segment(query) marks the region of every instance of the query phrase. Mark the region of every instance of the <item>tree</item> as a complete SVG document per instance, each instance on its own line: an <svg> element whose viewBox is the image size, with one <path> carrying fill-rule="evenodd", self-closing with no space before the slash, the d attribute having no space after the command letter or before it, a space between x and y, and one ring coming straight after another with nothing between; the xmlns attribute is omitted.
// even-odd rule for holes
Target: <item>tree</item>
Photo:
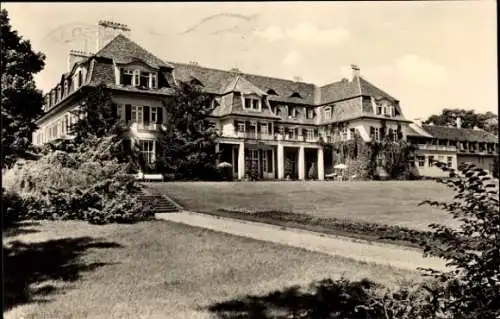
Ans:
<svg viewBox="0 0 500 319"><path fill-rule="evenodd" d="M498 135L498 115L491 112L488 112L483 114L477 113L473 110L457 109L450 109L446 108L438 115L431 115L423 124L428 124L432 122L433 124L443 126L456 126L456 121L457 117L461 117L461 128L468 128L472 129L476 126L479 128L483 129L496 135Z"/></svg>
<svg viewBox="0 0 500 319"><path fill-rule="evenodd" d="M181 179L210 179L215 177L215 162L219 154L215 152L215 146L218 135L214 125L209 118L211 109L207 107L210 101L209 97L203 93L198 86L194 86L181 82L175 89L174 95L163 102L166 112L166 124L158 141L159 149L157 163L157 169Z"/></svg>
<svg viewBox="0 0 500 319"><path fill-rule="evenodd" d="M3 8L0 13L1 54L0 58L1 68L1 112L2 134L1 144L2 150L2 167L10 167L18 157L23 157L30 150L32 133L37 127L33 122L42 112L43 101L42 92L36 88L33 76L44 68L45 55L33 51L29 40L24 40L11 26L7 11Z"/></svg>
<svg viewBox="0 0 500 319"><path fill-rule="evenodd" d="M433 292L434 298L441 311L452 318L482 318L487 319L500 318L500 221L498 191L498 179L493 179L486 171L471 164L466 164L460 167L458 172L448 168L444 162L435 164L445 171L450 171L450 177L440 181L454 190L456 194L451 202L425 201L424 203L441 208L451 213L454 218L461 221L458 228L434 224L429 226L434 229L432 240L422 243L425 255L435 256L447 260L447 265L455 268L444 272L427 269L428 273L442 283L441 287Z"/></svg>

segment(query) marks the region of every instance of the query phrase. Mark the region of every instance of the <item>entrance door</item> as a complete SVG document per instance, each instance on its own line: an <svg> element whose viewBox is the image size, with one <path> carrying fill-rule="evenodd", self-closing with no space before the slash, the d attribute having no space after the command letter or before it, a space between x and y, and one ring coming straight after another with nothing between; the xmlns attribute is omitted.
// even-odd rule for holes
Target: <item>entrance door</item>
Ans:
<svg viewBox="0 0 500 319"><path fill-rule="evenodd" d="M257 179L261 176L260 175L259 154L258 149L246 149L245 152L245 164L246 170L248 174L251 179Z"/></svg>

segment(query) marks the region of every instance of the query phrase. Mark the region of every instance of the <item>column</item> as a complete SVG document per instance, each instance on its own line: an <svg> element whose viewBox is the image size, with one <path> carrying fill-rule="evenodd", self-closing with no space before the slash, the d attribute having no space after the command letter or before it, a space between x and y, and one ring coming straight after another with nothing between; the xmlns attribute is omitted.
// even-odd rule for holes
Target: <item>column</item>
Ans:
<svg viewBox="0 0 500 319"><path fill-rule="evenodd" d="M215 153L218 154L220 150L220 145L221 144L217 143L215 145ZM221 156L217 155L216 160L216 164L217 166L220 162L220 157Z"/></svg>
<svg viewBox="0 0 500 319"><path fill-rule="evenodd" d="M240 142L239 144L238 159L238 179L240 180L244 179L245 173L245 159L244 142Z"/></svg>
<svg viewBox="0 0 500 319"><path fill-rule="evenodd" d="M282 144L280 142L277 147L277 166L278 179L284 179L284 166L285 162L284 155L284 148Z"/></svg>
<svg viewBox="0 0 500 319"><path fill-rule="evenodd" d="M299 148L298 157L298 176L299 180L305 180L305 165L304 150L304 146L300 146Z"/></svg>
<svg viewBox="0 0 500 319"><path fill-rule="evenodd" d="M317 157L317 162L318 160L317 166L318 180L324 180L324 158L323 148L320 147L318 150Z"/></svg>

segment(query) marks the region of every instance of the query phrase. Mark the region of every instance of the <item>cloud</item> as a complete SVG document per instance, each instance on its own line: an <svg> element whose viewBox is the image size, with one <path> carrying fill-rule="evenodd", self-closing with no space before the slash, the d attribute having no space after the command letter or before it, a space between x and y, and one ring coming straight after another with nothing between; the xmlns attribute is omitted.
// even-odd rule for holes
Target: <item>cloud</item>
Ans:
<svg viewBox="0 0 500 319"><path fill-rule="evenodd" d="M256 31L255 35L271 42L286 39L307 44L322 45L338 45L348 40L351 36L349 30L342 27L340 27L329 29L320 29L313 25L307 24L300 24L290 29L284 29L278 26L269 26L265 29Z"/></svg>
<svg viewBox="0 0 500 319"><path fill-rule="evenodd" d="M285 35L283 31L280 27L276 26L270 26L263 30L259 30L255 31L255 34L259 37L263 38L271 42L273 42L284 38L286 36Z"/></svg>
<svg viewBox="0 0 500 319"><path fill-rule="evenodd" d="M300 54L295 51L290 51L285 57L282 62L282 64L289 67L292 66L296 65L300 59Z"/></svg>
<svg viewBox="0 0 500 319"><path fill-rule="evenodd" d="M407 54L395 60L395 67L398 73L406 79L411 80L420 85L435 87L445 85L448 81L448 75L445 68L437 64L430 60L415 54Z"/></svg>

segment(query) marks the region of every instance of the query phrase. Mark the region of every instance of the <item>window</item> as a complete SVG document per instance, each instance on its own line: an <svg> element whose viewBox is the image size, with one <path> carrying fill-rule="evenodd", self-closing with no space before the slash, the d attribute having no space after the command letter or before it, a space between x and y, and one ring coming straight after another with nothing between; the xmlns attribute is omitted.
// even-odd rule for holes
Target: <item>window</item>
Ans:
<svg viewBox="0 0 500 319"><path fill-rule="evenodd" d="M148 164L154 163L155 159L155 144L153 140L140 140L140 149L144 159Z"/></svg>
<svg viewBox="0 0 500 319"><path fill-rule="evenodd" d="M247 97L245 98L244 99L244 109L259 111L261 106L260 99L258 98Z"/></svg>
<svg viewBox="0 0 500 319"><path fill-rule="evenodd" d="M259 101L255 99L253 99L252 102L252 109L254 110L258 110L259 108L259 103L258 103Z"/></svg>
<svg viewBox="0 0 500 319"><path fill-rule="evenodd" d="M382 113L382 106L378 103L376 103L376 115L381 115Z"/></svg>
<svg viewBox="0 0 500 319"><path fill-rule="evenodd" d="M149 84L150 74L149 72L145 72L141 71L140 73L139 84L140 87L147 87L151 86Z"/></svg>
<svg viewBox="0 0 500 319"><path fill-rule="evenodd" d="M83 83L82 71L81 70L78 72L77 81L77 87L80 87Z"/></svg>
<svg viewBox="0 0 500 319"><path fill-rule="evenodd" d="M327 109L326 107L324 111L325 113L325 119L327 120L331 119L332 115L332 111L331 107L327 107Z"/></svg>
<svg viewBox="0 0 500 319"><path fill-rule="evenodd" d="M356 129L354 128L350 128L350 139L354 139L356 134Z"/></svg>
<svg viewBox="0 0 500 319"><path fill-rule="evenodd" d="M239 124L238 122L238 131L241 132L245 132L245 124L244 122L240 122Z"/></svg>
<svg viewBox="0 0 500 319"><path fill-rule="evenodd" d="M376 141L380 141L380 128L372 127L370 127L370 136L372 140Z"/></svg>
<svg viewBox="0 0 500 319"><path fill-rule="evenodd" d="M263 135L267 135L269 134L268 130L268 126L267 123L262 123L260 124L261 126L261 134Z"/></svg>
<svg viewBox="0 0 500 319"><path fill-rule="evenodd" d="M313 140L314 138L314 130L312 129L306 129L306 136L307 140Z"/></svg>
<svg viewBox="0 0 500 319"><path fill-rule="evenodd" d="M440 162L444 162L444 156L438 156L438 161Z"/></svg>
<svg viewBox="0 0 500 319"><path fill-rule="evenodd" d="M452 167L453 159L453 157L452 156L448 156L447 159L447 165L450 169Z"/></svg>
<svg viewBox="0 0 500 319"><path fill-rule="evenodd" d="M132 83L133 77L133 70L123 69L124 68L120 69L120 84L123 85L133 85L133 81Z"/></svg>
<svg viewBox="0 0 500 319"><path fill-rule="evenodd" d="M418 166L419 167L423 168L425 165L425 156L417 156Z"/></svg>
<svg viewBox="0 0 500 319"><path fill-rule="evenodd" d="M428 166L430 167L434 166L433 161L434 163L434 156L428 156Z"/></svg>
<svg viewBox="0 0 500 319"><path fill-rule="evenodd" d="M293 92L290 97L301 98L302 98L300 94L297 92Z"/></svg>
<svg viewBox="0 0 500 319"><path fill-rule="evenodd" d="M131 114L132 112L131 121L134 123L138 123L142 124L143 122L143 106L136 106L134 105L133 104Z"/></svg>
<svg viewBox="0 0 500 319"><path fill-rule="evenodd" d="M314 117L314 109L312 108L308 108L306 114L307 119L313 119Z"/></svg>
<svg viewBox="0 0 500 319"><path fill-rule="evenodd" d="M68 95L69 91L69 82L70 81L66 80L64 82L64 96Z"/></svg>
<svg viewBox="0 0 500 319"><path fill-rule="evenodd" d="M151 123L157 123L158 119L158 108L156 107L151 107L151 111L150 115Z"/></svg>
<svg viewBox="0 0 500 319"><path fill-rule="evenodd" d="M268 95L278 95L275 90L271 89L270 88L267 92Z"/></svg>

